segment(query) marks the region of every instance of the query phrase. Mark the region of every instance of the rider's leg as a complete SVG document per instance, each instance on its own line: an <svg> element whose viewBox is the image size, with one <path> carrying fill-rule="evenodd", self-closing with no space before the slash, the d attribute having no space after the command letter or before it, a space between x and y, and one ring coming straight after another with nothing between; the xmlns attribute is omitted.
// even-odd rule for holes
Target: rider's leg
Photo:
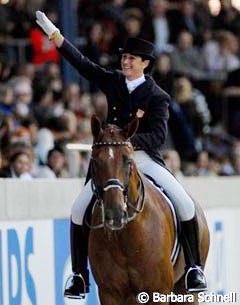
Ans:
<svg viewBox="0 0 240 305"><path fill-rule="evenodd" d="M72 269L73 273L67 282L65 290L64 295L69 298L84 298L84 293L89 291L89 272L87 267L88 249L88 244L89 230L83 223L83 219L84 215L93 195L91 187L91 181L89 181L83 188L81 192L75 201L72 208L72 214L70 230L71 247L71 251Z"/></svg>
<svg viewBox="0 0 240 305"><path fill-rule="evenodd" d="M136 151L134 154L134 160L138 169L142 172L152 177L159 186L163 187L167 194L173 202L175 206L181 221L185 221L189 220L193 218L195 214L195 205L192 199L186 192L182 186L170 172L165 168L152 160L145 152L141 151Z"/></svg>
<svg viewBox="0 0 240 305"><path fill-rule="evenodd" d="M199 249L199 238L198 225L196 215L191 220L181 222L181 228L182 242L183 248L186 265L185 288L190 292L199 292L207 290L207 285L206 280L201 263Z"/></svg>
<svg viewBox="0 0 240 305"><path fill-rule="evenodd" d="M174 204L181 221L182 227L182 241L187 268L186 277L185 281L187 290L192 292L203 291L207 289L206 280L203 272L200 266L198 235L197 223L195 213L195 205L191 197L186 192L179 182L176 179L167 169L153 161L145 152L141 151L134 152L134 159L139 170L153 178L158 185L162 186Z"/></svg>

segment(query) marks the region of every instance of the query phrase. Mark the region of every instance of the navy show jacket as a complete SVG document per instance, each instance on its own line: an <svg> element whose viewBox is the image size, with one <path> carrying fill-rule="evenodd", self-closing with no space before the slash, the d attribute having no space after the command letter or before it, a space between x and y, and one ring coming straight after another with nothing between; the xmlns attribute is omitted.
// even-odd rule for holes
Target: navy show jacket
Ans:
<svg viewBox="0 0 240 305"><path fill-rule="evenodd" d="M131 142L135 150L144 150L155 162L162 163L161 158L160 150L166 139L167 135L167 124L169 116L168 105L169 107L170 98L168 94L160 88L150 76L145 75L146 81L140 85L131 93L129 93L125 82L125 77L121 71L117 70L107 70L91 61L67 40L65 38L63 44L58 50L82 76L91 82L95 83L102 91L106 95L108 106L108 111L106 123L117 125L121 127L128 123L135 117L138 110L144 111L143 117L139 119L139 127L136 134L131 138Z"/></svg>

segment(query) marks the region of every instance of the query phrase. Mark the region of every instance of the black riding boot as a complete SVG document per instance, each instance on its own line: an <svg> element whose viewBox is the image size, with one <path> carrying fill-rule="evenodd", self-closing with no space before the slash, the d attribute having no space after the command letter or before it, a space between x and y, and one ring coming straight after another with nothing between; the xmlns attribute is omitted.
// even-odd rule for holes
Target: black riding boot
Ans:
<svg viewBox="0 0 240 305"><path fill-rule="evenodd" d="M186 264L185 287L188 292L199 292L207 290L207 286L206 279L201 266L200 259L199 251L198 236L198 230L196 216L194 218L188 221L181 222L182 236L182 241L185 260Z"/></svg>
<svg viewBox="0 0 240 305"><path fill-rule="evenodd" d="M88 293L90 284L89 281L89 272L87 267L88 249L88 245L89 229L82 225L76 225L71 221L70 231L71 245L71 249L72 269L73 273L68 279L65 287L64 296L70 298L76 299L80 299L85 298L85 293Z"/></svg>

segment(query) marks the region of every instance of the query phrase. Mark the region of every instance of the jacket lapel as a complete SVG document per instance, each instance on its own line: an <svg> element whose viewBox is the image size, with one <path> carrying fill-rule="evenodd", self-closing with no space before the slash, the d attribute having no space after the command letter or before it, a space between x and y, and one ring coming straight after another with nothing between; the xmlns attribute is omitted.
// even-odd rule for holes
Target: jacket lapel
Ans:
<svg viewBox="0 0 240 305"><path fill-rule="evenodd" d="M139 86L131 93L131 97L134 107L135 108L145 110L147 107L148 102L149 98L149 91L150 93L153 86L153 81L151 77L147 76L146 77L146 81Z"/></svg>

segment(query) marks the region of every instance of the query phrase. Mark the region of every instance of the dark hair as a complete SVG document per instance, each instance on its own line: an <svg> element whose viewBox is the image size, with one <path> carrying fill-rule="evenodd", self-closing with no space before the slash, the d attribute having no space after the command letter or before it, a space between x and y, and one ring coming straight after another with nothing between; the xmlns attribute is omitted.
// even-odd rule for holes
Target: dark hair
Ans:
<svg viewBox="0 0 240 305"><path fill-rule="evenodd" d="M58 132L63 132L68 131L67 123L65 119L62 117L56 117L55 116L48 118L48 119L45 125L45 126L51 130Z"/></svg>
<svg viewBox="0 0 240 305"><path fill-rule="evenodd" d="M64 155L65 155L65 151L64 150L61 146L57 145L58 146L54 146L51 150L48 151L47 158L48 159L51 157L54 152L58 152Z"/></svg>
<svg viewBox="0 0 240 305"><path fill-rule="evenodd" d="M24 118L21 123L22 126L26 128L28 128L33 124L38 125L38 124L35 118L31 116L30 117Z"/></svg>
<svg viewBox="0 0 240 305"><path fill-rule="evenodd" d="M10 163L14 163L19 156L22 155L26 155L30 160L30 157L28 153L21 151L23 152L17 152L12 155L9 159Z"/></svg>
<svg viewBox="0 0 240 305"><path fill-rule="evenodd" d="M144 74L151 74L152 71L155 64L156 63L152 60L151 59L148 65L144 70ZM145 57L145 59L142 57L143 60L147 60Z"/></svg>

